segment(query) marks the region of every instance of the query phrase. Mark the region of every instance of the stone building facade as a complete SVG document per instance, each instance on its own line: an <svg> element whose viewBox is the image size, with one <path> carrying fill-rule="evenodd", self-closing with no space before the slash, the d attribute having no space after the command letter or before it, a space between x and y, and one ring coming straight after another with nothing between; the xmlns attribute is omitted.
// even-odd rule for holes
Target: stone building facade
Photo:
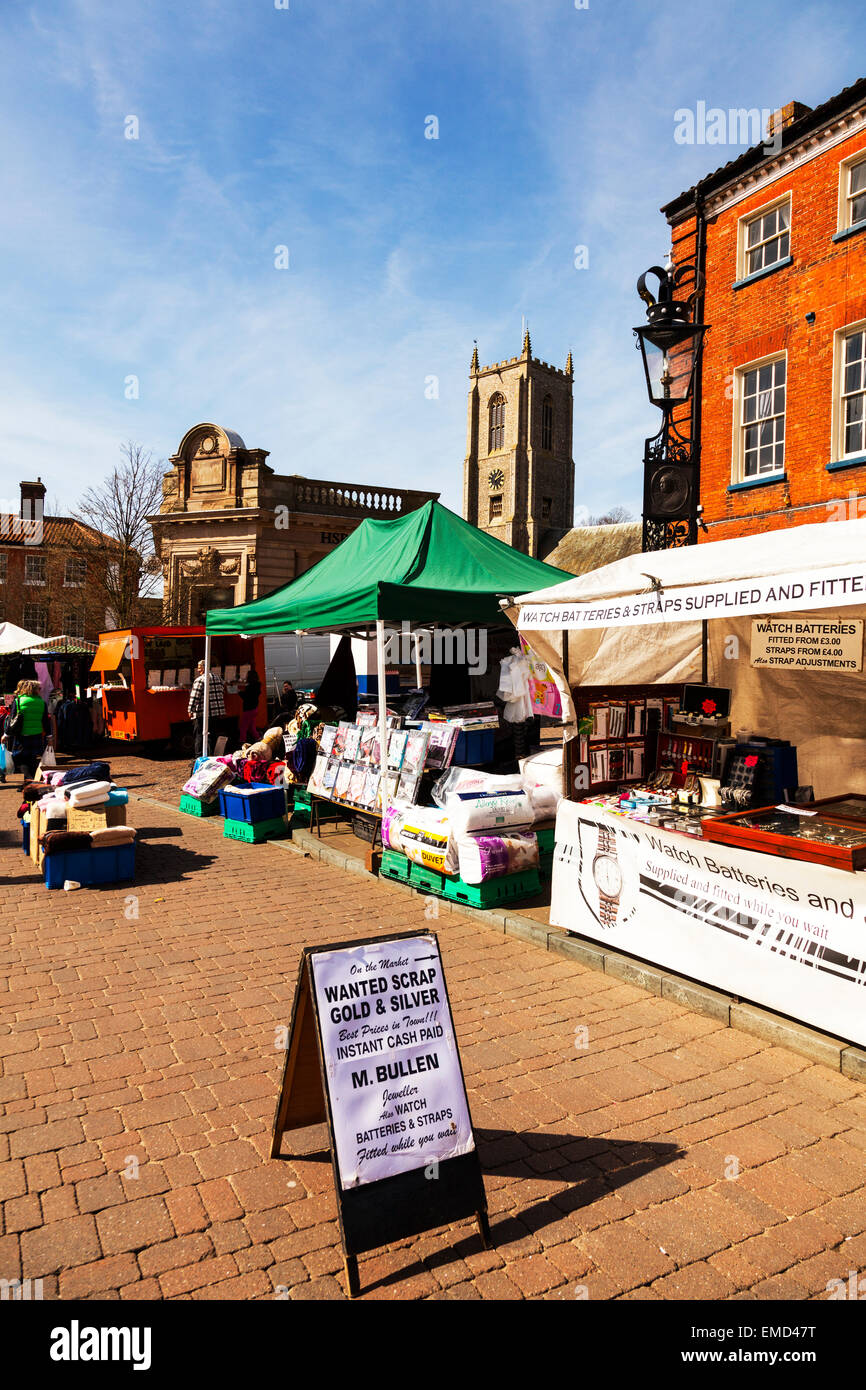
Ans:
<svg viewBox="0 0 866 1390"><path fill-rule="evenodd" d="M233 606L254 600L299 577L342 542L364 519L398 517L438 497L438 493L325 481L277 474L267 463L268 450L248 449L238 433L204 421L186 432L163 480L163 500L159 513L150 518L164 579L163 617L165 622L200 624L209 608Z"/></svg>
<svg viewBox="0 0 866 1390"><path fill-rule="evenodd" d="M480 367L476 347L471 364L466 457L464 463L463 516L479 528L531 556L541 559L573 528L574 498L574 464L572 455L573 367L570 353L564 371L533 357L529 333L525 333L521 357Z"/></svg>

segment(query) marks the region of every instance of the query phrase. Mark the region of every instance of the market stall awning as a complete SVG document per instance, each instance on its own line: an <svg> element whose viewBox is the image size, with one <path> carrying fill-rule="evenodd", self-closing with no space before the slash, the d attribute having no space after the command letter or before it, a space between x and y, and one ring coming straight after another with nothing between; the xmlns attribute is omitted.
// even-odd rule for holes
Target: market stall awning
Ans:
<svg viewBox="0 0 866 1390"><path fill-rule="evenodd" d="M43 654L48 654L56 656L65 655L94 654L97 650L97 643L91 642L79 637L62 634L57 636L39 640L31 647L27 649L27 654L35 656Z"/></svg>
<svg viewBox="0 0 866 1390"><path fill-rule="evenodd" d="M450 623L503 621L499 597L561 583L568 573L527 556L476 528L433 500L405 516L384 520L366 519L343 543L300 578L264 597L242 606L207 611L206 632L211 635L281 633L293 631L332 631L369 625L378 620Z"/></svg>
<svg viewBox="0 0 866 1390"><path fill-rule="evenodd" d="M866 518L793 527L747 537L630 556L552 588L522 594L507 611L536 654L560 677L567 666L569 687L634 686L702 681L705 620L707 681L731 690L734 725L789 739L800 749L801 769L819 797L837 791L843 766L846 789L866 793L866 739L863 734L866 681L862 648L866 603ZM848 625L851 641L861 643L859 662L840 661L836 668L818 669L806 654L799 664L768 665L751 657L756 628L771 617L783 620L797 614L801 626L831 635L832 626ZM574 707L570 698L564 702L574 734Z"/></svg>
<svg viewBox="0 0 866 1390"><path fill-rule="evenodd" d="M799 526L746 537L632 555L538 593L524 592L515 602L522 628L552 629L642 625L663 622L682 622L746 611L763 612L776 601L783 605L779 611L794 611L796 607L832 606L866 602L866 518ZM724 586L734 586L726 598Z"/></svg>
<svg viewBox="0 0 866 1390"><path fill-rule="evenodd" d="M8 655L25 651L26 649L38 644L43 640L36 634L25 630L10 622L0 623L0 655Z"/></svg>
<svg viewBox="0 0 866 1390"><path fill-rule="evenodd" d="M113 634L102 634L90 668L91 672L107 672L117 670L123 657L129 638L127 632L119 635Z"/></svg>

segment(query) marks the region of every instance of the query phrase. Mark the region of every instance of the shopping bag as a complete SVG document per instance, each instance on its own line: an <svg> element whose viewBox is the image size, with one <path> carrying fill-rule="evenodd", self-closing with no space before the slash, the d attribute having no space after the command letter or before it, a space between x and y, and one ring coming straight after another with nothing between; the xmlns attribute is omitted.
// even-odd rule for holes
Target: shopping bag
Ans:
<svg viewBox="0 0 866 1390"><path fill-rule="evenodd" d="M43 770L48 769L55 769L57 765L53 747L49 742L43 751L41 759L41 766Z"/></svg>

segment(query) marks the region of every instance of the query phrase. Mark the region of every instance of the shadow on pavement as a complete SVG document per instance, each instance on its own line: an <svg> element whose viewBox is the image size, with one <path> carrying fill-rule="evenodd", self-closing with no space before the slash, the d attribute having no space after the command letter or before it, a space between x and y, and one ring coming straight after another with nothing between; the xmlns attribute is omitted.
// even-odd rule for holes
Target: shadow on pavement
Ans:
<svg viewBox="0 0 866 1390"><path fill-rule="evenodd" d="M686 1154L677 1144L661 1142L615 1142L565 1133L477 1129L475 1133L483 1177L504 1176L570 1184L566 1187L517 1211L491 1218L491 1244L494 1249L520 1240L586 1207ZM370 1284L364 1282L363 1255L359 1267L363 1292L385 1287L483 1249L480 1235L474 1230L441 1249ZM289 1145L296 1151L279 1155L283 1161L329 1163L328 1132L322 1125L284 1137L284 1146ZM315 1146L309 1151L299 1151L308 1143Z"/></svg>

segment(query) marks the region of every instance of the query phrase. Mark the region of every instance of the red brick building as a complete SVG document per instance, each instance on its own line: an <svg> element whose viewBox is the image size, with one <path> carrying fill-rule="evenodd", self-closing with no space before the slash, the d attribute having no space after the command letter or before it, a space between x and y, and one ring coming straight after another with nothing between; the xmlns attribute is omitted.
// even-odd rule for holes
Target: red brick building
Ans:
<svg viewBox="0 0 866 1390"><path fill-rule="evenodd" d="M0 621L8 621L43 637L63 634L95 641L106 626L105 591L86 556L95 549L110 551L113 541L73 518L43 516L46 488L39 479L34 482L21 482L18 515L0 510Z"/></svg>
<svg viewBox="0 0 866 1390"><path fill-rule="evenodd" d="M674 263L695 262L703 268L705 284L701 317L709 326L704 343L701 381L696 388L694 427L700 442L700 499L705 527L700 540L717 540L783 527L866 515L866 78L813 110L793 102L773 118L774 139L746 151L662 208L671 226Z"/></svg>

